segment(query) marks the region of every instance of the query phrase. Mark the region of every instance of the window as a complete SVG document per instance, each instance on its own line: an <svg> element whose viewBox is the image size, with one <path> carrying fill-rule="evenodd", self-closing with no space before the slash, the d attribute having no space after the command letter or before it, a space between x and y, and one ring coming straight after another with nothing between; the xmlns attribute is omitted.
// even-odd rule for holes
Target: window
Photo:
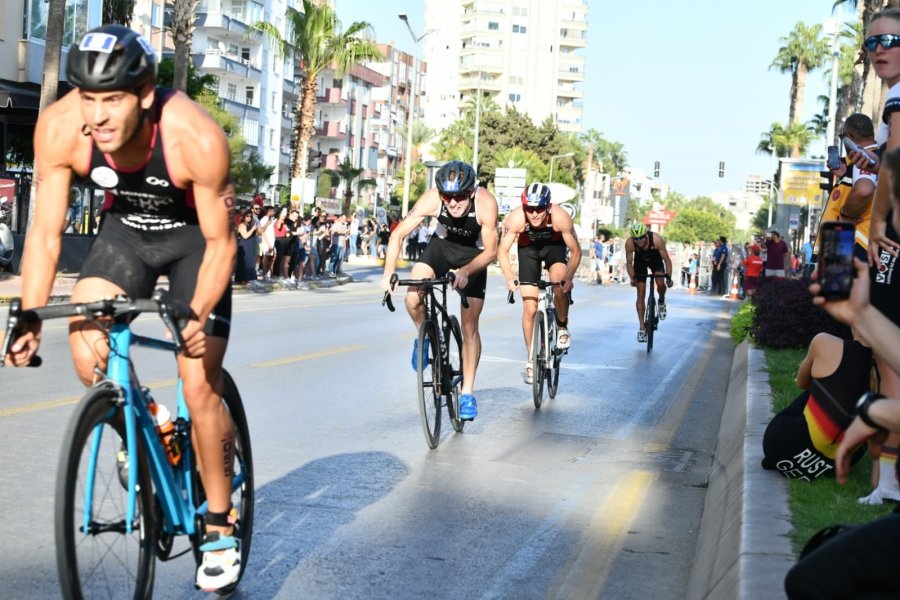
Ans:
<svg viewBox="0 0 900 600"><path fill-rule="evenodd" d="M66 3L65 10L64 32L62 40L63 46L70 46L75 39L79 39L87 30L87 22L88 4L87 0L70 0ZM48 14L48 3L42 0L30 0L31 24L30 36L45 40Z"/></svg>
<svg viewBox="0 0 900 600"><path fill-rule="evenodd" d="M488 23L488 29L491 30L499 30L499 24L500 23L491 21L489 22Z"/></svg>
<svg viewBox="0 0 900 600"><path fill-rule="evenodd" d="M226 88L226 98L233 101L236 99L237 85L233 83L227 83Z"/></svg>
<svg viewBox="0 0 900 600"><path fill-rule="evenodd" d="M248 47L244 47L242 48L241 49L241 59L245 61L250 61L250 48Z"/></svg>
<svg viewBox="0 0 900 600"><path fill-rule="evenodd" d="M275 133L274 129L270 128L269 131L269 135L268 144L270 148L274 148L274 137Z"/></svg>
<svg viewBox="0 0 900 600"><path fill-rule="evenodd" d="M277 108L277 93L273 91L272 96L272 103L271 107L273 111L278 109Z"/></svg>
<svg viewBox="0 0 900 600"><path fill-rule="evenodd" d="M259 137L259 125L257 120L253 119L244 119L242 128L244 137L248 145L253 146L258 145Z"/></svg>
<svg viewBox="0 0 900 600"><path fill-rule="evenodd" d="M524 25L516 25L514 24L512 29L513 33L526 33L526 26Z"/></svg>
<svg viewBox="0 0 900 600"><path fill-rule="evenodd" d="M508 97L510 102L515 103L517 103L521 101L521 94L517 93L510 93Z"/></svg>
<svg viewBox="0 0 900 600"><path fill-rule="evenodd" d="M512 85L524 85L524 77L520 76L510 76L509 79L509 83Z"/></svg>
<svg viewBox="0 0 900 600"><path fill-rule="evenodd" d="M527 16L528 12L528 11L527 7L513 7L513 15L516 16Z"/></svg>
<svg viewBox="0 0 900 600"><path fill-rule="evenodd" d="M254 86L247 86L245 89L245 104L250 105L254 105L254 93L255 91Z"/></svg>

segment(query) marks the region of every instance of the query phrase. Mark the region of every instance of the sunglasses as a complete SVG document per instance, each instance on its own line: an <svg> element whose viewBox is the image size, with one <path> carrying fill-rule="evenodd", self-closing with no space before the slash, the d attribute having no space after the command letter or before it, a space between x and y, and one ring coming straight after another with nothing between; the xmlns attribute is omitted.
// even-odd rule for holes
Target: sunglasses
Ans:
<svg viewBox="0 0 900 600"><path fill-rule="evenodd" d="M450 194L440 193L439 195L441 199L444 203L449 203L452 201L459 203L472 198L473 194L466 192L467 193L455 194Z"/></svg>
<svg viewBox="0 0 900 600"><path fill-rule="evenodd" d="M865 39L863 46L868 52L873 52L880 43L884 50L888 50L896 47L900 47L900 35L890 34L883 34L879 35L871 36Z"/></svg>
<svg viewBox="0 0 900 600"><path fill-rule="evenodd" d="M523 210L528 213L532 213L545 212L547 209L547 207L536 207L526 206L522 208L524 209Z"/></svg>

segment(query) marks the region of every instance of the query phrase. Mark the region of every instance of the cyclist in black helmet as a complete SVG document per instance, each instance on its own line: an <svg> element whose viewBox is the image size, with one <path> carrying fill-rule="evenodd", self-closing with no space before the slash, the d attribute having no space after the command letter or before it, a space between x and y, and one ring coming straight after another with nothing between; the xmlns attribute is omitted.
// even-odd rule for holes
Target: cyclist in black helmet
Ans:
<svg viewBox="0 0 900 600"><path fill-rule="evenodd" d="M71 301L86 302L122 294L137 298L150 297L159 275L168 275L171 294L190 305L196 316L184 326L185 351L177 359L193 424L193 438L201 467L202 483L209 501L203 561L197 572L197 586L212 591L234 582L239 574L239 540L233 536L235 519L230 500L234 429L221 399L221 370L230 325L231 299L230 284L237 248L230 224L235 197L229 178L229 151L224 132L199 105L180 92L155 87L158 60L151 45L137 33L121 25L107 25L88 32L69 49L66 75L76 88L39 114L34 139L37 185L35 217L25 243L22 290L23 309L47 304L55 275L73 175L89 178L106 191L101 225L83 265ZM103 330L76 318L70 324L70 344L77 373L87 386L93 382L95 364L104 369L108 348ZM18 366L26 365L40 346L41 323L34 323L14 342L5 362Z"/></svg>
<svg viewBox="0 0 900 600"><path fill-rule="evenodd" d="M421 196L391 234L385 258L384 276L380 286L386 291L390 290L390 279L395 271L403 240L428 216L437 217L437 226L425 250L413 267L410 277L416 279L443 277L450 269L456 269L455 286L463 289L468 299L469 308L461 308L461 326L463 337L463 380L461 389L459 417L469 421L476 417L477 409L474 393L474 382L481 351L481 341L478 326L485 296L488 265L496 258L498 243L497 219L498 215L497 201L491 193L477 185L475 172L470 165L461 161L452 161L440 167L435 176L435 185ZM407 309L417 329L425 319L424 308L416 288L409 288L406 298ZM416 368L418 348L415 340L411 364Z"/></svg>
<svg viewBox="0 0 900 600"><path fill-rule="evenodd" d="M659 234L649 230L643 222L636 222L630 226L630 236L625 243L626 261L626 268L632 286L636 288L637 294L636 306L640 329L637 334L637 342L646 342L646 335L644 320L646 306L645 293L647 281L644 277L648 272L657 275L666 274L665 283L660 279L656 279L650 283L657 285L659 320L665 320L667 313L665 301L666 289L672 287L673 281L671 277L672 269L671 259L665 245L665 241Z"/></svg>

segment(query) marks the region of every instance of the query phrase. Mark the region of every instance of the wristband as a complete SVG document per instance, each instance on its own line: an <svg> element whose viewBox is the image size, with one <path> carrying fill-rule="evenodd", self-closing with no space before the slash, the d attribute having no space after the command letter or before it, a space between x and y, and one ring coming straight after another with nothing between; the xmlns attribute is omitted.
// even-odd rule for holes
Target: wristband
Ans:
<svg viewBox="0 0 900 600"><path fill-rule="evenodd" d="M874 392L868 391L863 394L856 403L857 414L866 425L874 429L883 431L885 429L872 420L869 414L869 409L872 403L885 397L884 395Z"/></svg>

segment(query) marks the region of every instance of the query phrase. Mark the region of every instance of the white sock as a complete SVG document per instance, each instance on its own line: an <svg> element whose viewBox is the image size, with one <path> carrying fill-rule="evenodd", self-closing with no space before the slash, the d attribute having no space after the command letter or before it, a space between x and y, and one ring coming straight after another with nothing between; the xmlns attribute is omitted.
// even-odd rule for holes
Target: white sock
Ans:
<svg viewBox="0 0 900 600"><path fill-rule="evenodd" d="M879 474L879 482L877 487L867 496L858 499L858 504L876 505L880 505L886 500L893 500L900 501L900 486L897 479L895 468L897 460L898 448L894 448L884 447L878 462Z"/></svg>

